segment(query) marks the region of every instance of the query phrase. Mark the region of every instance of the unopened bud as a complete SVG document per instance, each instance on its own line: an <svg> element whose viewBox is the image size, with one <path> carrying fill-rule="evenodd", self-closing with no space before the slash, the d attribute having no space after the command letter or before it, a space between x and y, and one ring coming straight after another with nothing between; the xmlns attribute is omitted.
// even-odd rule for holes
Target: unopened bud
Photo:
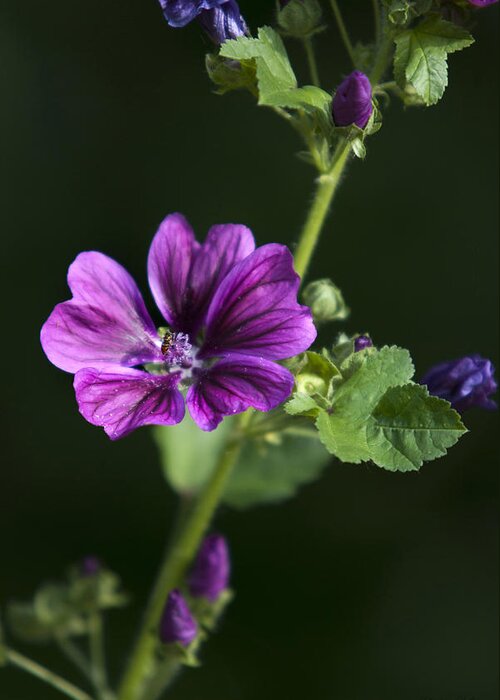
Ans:
<svg viewBox="0 0 500 700"><path fill-rule="evenodd" d="M160 639L163 644L179 643L184 646L188 646L194 639L197 633L197 624L191 613L187 604L183 596L179 590L175 589L169 593L160 624Z"/></svg>
<svg viewBox="0 0 500 700"><path fill-rule="evenodd" d="M311 309L315 323L321 323L337 320L342 320L348 317L349 311L339 288L328 279L321 279L312 282L307 285L304 291L303 297L305 302Z"/></svg>
<svg viewBox="0 0 500 700"><path fill-rule="evenodd" d="M201 546L191 573L189 577L189 592L194 597L203 597L214 603L228 586L230 573L230 560L228 547L225 538L219 534L211 534L205 538Z"/></svg>
<svg viewBox="0 0 500 700"><path fill-rule="evenodd" d="M335 93L332 104L332 114L335 125L339 127L346 127L354 124L362 130L367 124L373 111L372 98L372 91L370 82L367 76L363 73L357 70L348 75L338 87Z"/></svg>

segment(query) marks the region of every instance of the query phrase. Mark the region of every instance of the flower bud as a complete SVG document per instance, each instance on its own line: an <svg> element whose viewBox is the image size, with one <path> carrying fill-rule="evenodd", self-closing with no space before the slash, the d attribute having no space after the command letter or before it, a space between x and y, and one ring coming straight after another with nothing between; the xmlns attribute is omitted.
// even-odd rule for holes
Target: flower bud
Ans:
<svg viewBox="0 0 500 700"><path fill-rule="evenodd" d="M497 0L468 0L469 4L470 4L477 7L485 7L495 3L499 1Z"/></svg>
<svg viewBox="0 0 500 700"><path fill-rule="evenodd" d="M322 10L318 0L281 0L280 7L277 17L278 24L280 28L286 35L297 38L302 39L309 37L321 30L320 24L322 17Z"/></svg>
<svg viewBox="0 0 500 700"><path fill-rule="evenodd" d="M370 337L366 335L360 335L354 339L354 352L358 352L365 349L373 346L373 343Z"/></svg>
<svg viewBox="0 0 500 700"><path fill-rule="evenodd" d="M237 38L248 34L248 29L242 16L236 0L230 0L212 9L206 10L199 14L198 19L203 28L215 44L221 44L228 40Z"/></svg>
<svg viewBox="0 0 500 700"><path fill-rule="evenodd" d="M427 372L421 380L421 384L427 385L430 394L448 400L457 411L462 412L473 407L477 407L491 410L497 408L496 404L489 396L497 391L497 384L494 377L494 367L490 361L482 358L478 355L472 355L436 365Z"/></svg>
<svg viewBox="0 0 500 700"><path fill-rule="evenodd" d="M93 555L89 555L84 557L80 563L79 573L82 578L89 578L97 575L101 571L102 567L101 563L99 559Z"/></svg>
<svg viewBox="0 0 500 700"><path fill-rule="evenodd" d="M342 320L348 317L349 310L344 300L340 289L328 279L321 279L312 282L307 285L304 291L303 295L306 305L310 307L315 323L321 323L336 320Z"/></svg>
<svg viewBox="0 0 500 700"><path fill-rule="evenodd" d="M359 71L353 71L338 87L335 93L332 104L332 114L335 125L339 127L345 127L354 124L362 129L366 126L373 111L371 85L367 76L363 73Z"/></svg>
<svg viewBox="0 0 500 700"><path fill-rule="evenodd" d="M191 613L187 604L183 596L178 589L174 589L169 593L160 623L160 630L159 634L161 642L165 644L175 643L179 643L187 647L197 635L197 624Z"/></svg>
<svg viewBox="0 0 500 700"><path fill-rule="evenodd" d="M200 548L188 582L190 594L194 597L203 597L214 603L223 591L228 587L230 572L230 561L227 543L224 537L218 534L213 534L206 537Z"/></svg>

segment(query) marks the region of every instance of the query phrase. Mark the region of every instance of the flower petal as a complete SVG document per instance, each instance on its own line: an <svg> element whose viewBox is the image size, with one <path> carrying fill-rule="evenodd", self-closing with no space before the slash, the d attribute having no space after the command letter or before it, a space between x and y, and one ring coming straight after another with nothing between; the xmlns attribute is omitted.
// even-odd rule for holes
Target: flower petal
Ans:
<svg viewBox="0 0 500 700"><path fill-rule="evenodd" d="M226 2L228 0L160 0L161 7L166 20L173 27L183 27L194 19L204 10L211 9Z"/></svg>
<svg viewBox="0 0 500 700"><path fill-rule="evenodd" d="M289 250L283 245L269 244L259 248L234 267L221 283L211 302L207 316L207 330L201 356L208 357L234 352L273 359L284 359L306 350L316 338L316 332L309 308L296 303L299 278L293 269L293 259Z"/></svg>
<svg viewBox="0 0 500 700"><path fill-rule="evenodd" d="M204 320L209 305L218 287L224 278L235 265L252 253L255 249L255 242L251 232L245 225L229 224L213 226L209 231L205 240L196 254L189 277L189 301L184 310L184 331L194 334L198 331Z"/></svg>
<svg viewBox="0 0 500 700"><path fill-rule="evenodd" d="M199 246L195 240L193 232L186 219L180 214L173 214L166 217L161 224L152 242L148 257L148 278L152 293L159 309L166 320L177 330L185 330L182 325L183 311L188 300L188 278L193 256Z"/></svg>
<svg viewBox="0 0 500 700"><path fill-rule="evenodd" d="M292 374L284 367L268 360L251 356L234 354L220 360L212 367L203 371L195 370L196 383L189 388L186 400L190 414L199 427L207 431L214 430L225 416L240 413L251 407L261 411L269 411L287 399L293 388L294 380Z"/></svg>
<svg viewBox="0 0 500 700"><path fill-rule="evenodd" d="M112 364L130 366L161 359L160 344L155 327L146 309L141 295L132 277L119 263L99 252L87 252L79 254L68 270L68 283L74 299L57 305L42 328L41 335L42 346L50 361L58 367L69 372L75 372L85 367L98 367Z"/></svg>
<svg viewBox="0 0 500 700"><path fill-rule="evenodd" d="M139 370L103 371L88 367L76 373L74 380L74 385L79 411L87 421L94 425L102 426L109 437L113 440L123 437L135 429L147 424L166 425L175 425L183 419L185 410L183 398L176 386L180 378L180 373L165 375L152 375Z"/></svg>

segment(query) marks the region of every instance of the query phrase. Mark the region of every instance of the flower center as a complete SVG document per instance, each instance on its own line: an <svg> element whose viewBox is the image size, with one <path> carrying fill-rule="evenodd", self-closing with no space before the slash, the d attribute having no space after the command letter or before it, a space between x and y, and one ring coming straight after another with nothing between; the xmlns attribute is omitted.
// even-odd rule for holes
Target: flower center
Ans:
<svg viewBox="0 0 500 700"><path fill-rule="evenodd" d="M192 345L188 334L184 333L173 333L167 329L162 338L161 351L167 365L175 365L187 368L191 367L193 361L192 352Z"/></svg>

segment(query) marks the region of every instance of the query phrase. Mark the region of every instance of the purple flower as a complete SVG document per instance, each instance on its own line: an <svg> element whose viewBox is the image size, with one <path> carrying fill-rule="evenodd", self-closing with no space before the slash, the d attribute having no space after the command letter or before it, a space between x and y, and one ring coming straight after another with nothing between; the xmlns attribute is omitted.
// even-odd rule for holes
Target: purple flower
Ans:
<svg viewBox="0 0 500 700"><path fill-rule="evenodd" d="M219 596L228 586L230 571L230 561L227 543L224 537L218 534L213 534L206 537L201 546L189 578L189 591L193 597L205 597L211 602L215 602Z"/></svg>
<svg viewBox="0 0 500 700"><path fill-rule="evenodd" d="M248 29L235 0L228 0L228 1L210 10L204 11L199 15L198 20L212 41L217 44L221 44L227 40L236 38L248 34Z"/></svg>
<svg viewBox="0 0 500 700"><path fill-rule="evenodd" d="M478 355L473 355L439 364L430 369L421 380L421 383L427 385L429 393L449 401L457 411L462 412L473 407L477 407L491 410L497 408L496 404L489 396L497 391L497 386L494 376L494 367L490 361L482 358Z"/></svg>
<svg viewBox="0 0 500 700"><path fill-rule="evenodd" d="M477 7L485 7L495 3L499 1L497 0L468 0L469 4L470 4Z"/></svg>
<svg viewBox="0 0 500 700"><path fill-rule="evenodd" d="M100 560L96 557L92 555L84 557L80 563L80 575L84 578L89 578L97 575L101 571L102 567Z"/></svg>
<svg viewBox="0 0 500 700"><path fill-rule="evenodd" d="M183 27L195 19L197 19L210 37L215 43L220 44L229 39L233 39L249 33L236 0L159 0L165 18L171 27Z"/></svg>
<svg viewBox="0 0 500 700"><path fill-rule="evenodd" d="M169 593L160 623L160 629L159 634L161 642L165 644L175 643L179 643L187 647L197 635L197 624L191 613L187 604L183 596L178 589L174 589Z"/></svg>
<svg viewBox="0 0 500 700"><path fill-rule="evenodd" d="M344 79L337 89L334 96L332 106L332 114L335 125L341 127L349 126L354 124L363 129L366 125L373 111L372 100L372 93L370 81L366 75L359 71L354 71Z"/></svg>
<svg viewBox="0 0 500 700"><path fill-rule="evenodd" d="M361 335L354 339L354 352L358 352L362 350L373 346L373 343L370 337L366 335Z"/></svg>
<svg viewBox="0 0 500 700"><path fill-rule="evenodd" d="M196 242L192 229L181 214L172 214L163 221L151 244L148 259L148 278L155 302L171 329L156 329L134 280L121 265L99 252L81 252L68 270L68 282L73 298L56 306L41 331L41 342L48 359L59 368L75 374L74 384L79 411L90 423L103 427L111 439L117 439L146 424L174 425L184 418L184 390L190 415L203 430L213 430L225 416L242 412L251 406L261 411L268 411L282 403L292 391L294 379L287 369L276 362L305 351L317 336L309 309L297 303L298 275L294 272L292 255L284 245L268 244L256 249L252 234L245 226L230 224L212 227L202 245Z"/></svg>

